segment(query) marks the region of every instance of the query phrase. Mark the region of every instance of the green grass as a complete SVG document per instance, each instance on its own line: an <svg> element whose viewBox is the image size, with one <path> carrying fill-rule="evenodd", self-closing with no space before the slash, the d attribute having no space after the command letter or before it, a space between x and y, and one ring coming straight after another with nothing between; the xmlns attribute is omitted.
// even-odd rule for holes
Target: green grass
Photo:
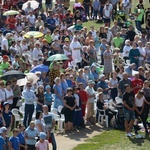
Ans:
<svg viewBox="0 0 150 150"><path fill-rule="evenodd" d="M137 139L133 137L129 138L127 138L124 131L112 130L111 130L109 131L105 131L99 135L96 136L90 139L86 140L84 144L81 144L74 148L73 150L148 150L150 146L150 138L142 139Z"/></svg>

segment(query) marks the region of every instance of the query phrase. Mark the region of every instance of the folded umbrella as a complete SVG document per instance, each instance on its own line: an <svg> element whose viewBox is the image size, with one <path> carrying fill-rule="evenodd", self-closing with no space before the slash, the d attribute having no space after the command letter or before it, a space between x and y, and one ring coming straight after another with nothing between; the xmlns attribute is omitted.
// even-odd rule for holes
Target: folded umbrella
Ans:
<svg viewBox="0 0 150 150"><path fill-rule="evenodd" d="M45 65L39 65L35 67L29 72L35 73L37 71L44 72L48 72L49 71L49 67Z"/></svg>
<svg viewBox="0 0 150 150"><path fill-rule="evenodd" d="M23 73L19 71L15 70L10 70L12 71L8 71L3 74L1 78L3 80L8 81L14 79L18 79L16 80L20 79L25 78L26 75Z"/></svg>

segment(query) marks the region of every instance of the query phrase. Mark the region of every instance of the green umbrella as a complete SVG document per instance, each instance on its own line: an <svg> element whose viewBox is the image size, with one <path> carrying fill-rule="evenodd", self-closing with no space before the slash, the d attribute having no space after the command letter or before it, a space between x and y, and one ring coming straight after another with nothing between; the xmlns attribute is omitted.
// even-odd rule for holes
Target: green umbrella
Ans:
<svg viewBox="0 0 150 150"><path fill-rule="evenodd" d="M69 58L64 54L56 54L51 56L46 60L49 61L58 61L69 60Z"/></svg>
<svg viewBox="0 0 150 150"><path fill-rule="evenodd" d="M15 15L19 14L19 12L14 10L10 10L5 12L4 12L3 16L4 14L4 16Z"/></svg>

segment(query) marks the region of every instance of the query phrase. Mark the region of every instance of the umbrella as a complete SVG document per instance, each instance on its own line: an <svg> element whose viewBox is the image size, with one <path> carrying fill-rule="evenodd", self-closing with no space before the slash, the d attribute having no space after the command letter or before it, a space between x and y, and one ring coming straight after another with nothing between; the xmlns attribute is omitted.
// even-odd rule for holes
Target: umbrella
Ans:
<svg viewBox="0 0 150 150"><path fill-rule="evenodd" d="M56 54L51 56L46 60L49 61L58 61L61 60L59 61L68 60L71 58L69 58L64 54Z"/></svg>
<svg viewBox="0 0 150 150"><path fill-rule="evenodd" d="M6 80L6 81L14 79L18 79L16 80L23 78L25 78L26 75L23 73L19 71L15 70L10 70L12 71L8 71L3 74L1 78L2 80Z"/></svg>
<svg viewBox="0 0 150 150"><path fill-rule="evenodd" d="M4 12L3 16L4 14L4 16L15 15L19 14L19 12L14 10L10 10L5 12Z"/></svg>
<svg viewBox="0 0 150 150"><path fill-rule="evenodd" d="M33 9L34 10L38 8L39 7L39 3L37 1L33 0L32 1L30 0L26 2L25 2L22 7L22 10L25 10L26 9L29 2L30 2L32 10Z"/></svg>
<svg viewBox="0 0 150 150"><path fill-rule="evenodd" d="M43 36L44 34L38 31L31 31L27 32L24 36L26 38L30 38L32 36L35 38L39 38Z"/></svg>
<svg viewBox="0 0 150 150"><path fill-rule="evenodd" d="M39 65L35 67L30 71L33 73L35 73L37 71L44 72L48 72L49 71L49 67L45 65Z"/></svg>
<svg viewBox="0 0 150 150"><path fill-rule="evenodd" d="M22 86L26 85L26 84L28 80L33 81L33 85L34 84L39 80L39 77L33 73L27 73L25 78L17 80L17 85Z"/></svg>

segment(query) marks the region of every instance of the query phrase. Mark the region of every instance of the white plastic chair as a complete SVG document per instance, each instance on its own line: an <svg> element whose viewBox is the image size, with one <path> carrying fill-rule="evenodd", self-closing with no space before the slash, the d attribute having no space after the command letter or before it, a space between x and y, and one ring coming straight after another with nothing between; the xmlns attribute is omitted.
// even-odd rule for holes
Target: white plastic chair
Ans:
<svg viewBox="0 0 150 150"><path fill-rule="evenodd" d="M19 111L22 115L24 118L25 110L25 103L23 103L22 106L19 107Z"/></svg>
<svg viewBox="0 0 150 150"><path fill-rule="evenodd" d="M58 129L61 133L63 130L63 123L65 122L65 118L63 114L61 114L61 109L62 111L63 106L59 106L58 109L59 114L60 112L60 117L58 121Z"/></svg>
<svg viewBox="0 0 150 150"><path fill-rule="evenodd" d="M14 123L14 127L16 127L16 122L19 121L17 122L22 123L23 122L23 118L21 118L19 112L20 114L19 110L14 108L13 110L12 108L12 114L13 114L15 118Z"/></svg>
<svg viewBox="0 0 150 150"><path fill-rule="evenodd" d="M98 113L98 122L99 124L103 124L104 122L104 117L105 119L106 127L109 127L108 122L108 116L106 115L105 110L99 109L97 107Z"/></svg>

